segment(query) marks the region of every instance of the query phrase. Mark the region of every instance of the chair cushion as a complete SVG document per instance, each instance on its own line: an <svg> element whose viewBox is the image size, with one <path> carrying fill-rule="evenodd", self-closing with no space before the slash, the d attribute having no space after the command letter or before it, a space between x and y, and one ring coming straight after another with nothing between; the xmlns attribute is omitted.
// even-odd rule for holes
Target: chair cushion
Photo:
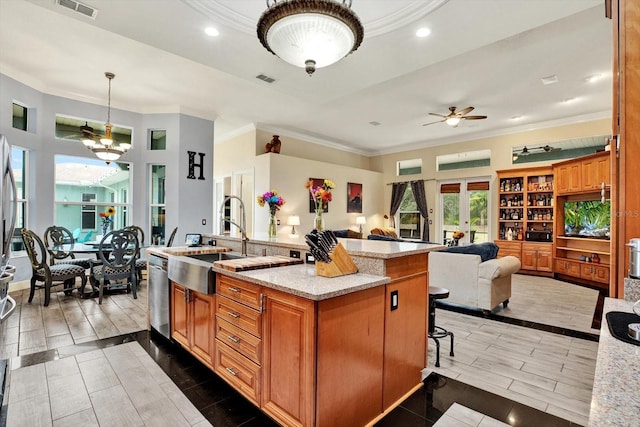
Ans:
<svg viewBox="0 0 640 427"><path fill-rule="evenodd" d="M68 258L63 260L64 264L75 265L81 266L85 269L89 269L91 265L92 261L94 264L96 260L91 258L76 258L74 259Z"/></svg>
<svg viewBox="0 0 640 427"><path fill-rule="evenodd" d="M56 264L49 267L53 280L59 280L73 277L79 275L84 274L85 270L83 267L77 265L65 264ZM38 276L43 277L45 276L45 269L39 269L36 273Z"/></svg>
<svg viewBox="0 0 640 427"><path fill-rule="evenodd" d="M371 234L376 235L388 236L389 237L398 238L397 234L394 228L388 227L380 227L378 228L374 228L371 230Z"/></svg>
<svg viewBox="0 0 640 427"><path fill-rule="evenodd" d="M477 255L481 256L481 261L484 262L496 258L498 253L499 247L495 244L491 242L485 242L481 243L463 246L459 246L449 247L440 251L444 252Z"/></svg>
<svg viewBox="0 0 640 427"><path fill-rule="evenodd" d="M93 270L93 274L95 278L100 279L103 275L103 271L107 276L111 275L120 274L131 272L129 268L115 268L107 266L101 265L97 265L99 266L94 266Z"/></svg>
<svg viewBox="0 0 640 427"><path fill-rule="evenodd" d="M138 269L146 269L147 267L147 260L145 259L140 258L136 260L135 264L135 268Z"/></svg>

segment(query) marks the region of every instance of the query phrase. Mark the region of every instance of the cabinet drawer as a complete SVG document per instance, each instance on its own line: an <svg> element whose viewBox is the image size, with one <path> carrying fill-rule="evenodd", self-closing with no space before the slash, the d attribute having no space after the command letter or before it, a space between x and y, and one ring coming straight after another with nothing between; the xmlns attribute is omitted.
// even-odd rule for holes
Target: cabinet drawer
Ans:
<svg viewBox="0 0 640 427"><path fill-rule="evenodd" d="M237 326L255 336L261 339L262 333L262 318L261 313L224 296L217 294L216 311L217 316L230 323Z"/></svg>
<svg viewBox="0 0 640 427"><path fill-rule="evenodd" d="M585 279L596 281L602 283L609 283L609 268L605 266L600 265L596 265L583 264L581 267L581 277Z"/></svg>
<svg viewBox="0 0 640 427"><path fill-rule="evenodd" d="M555 259L555 272L559 274L564 274L579 277L581 276L580 265L579 263L570 261L563 259Z"/></svg>
<svg viewBox="0 0 640 427"><path fill-rule="evenodd" d="M514 256L520 259L522 255L522 244L517 242L495 241L496 245L498 245L499 249L497 258L501 258L507 256Z"/></svg>
<svg viewBox="0 0 640 427"><path fill-rule="evenodd" d="M256 285L232 278L226 275L218 274L217 276L217 285L216 289L218 294L225 296L233 300L258 310L261 308L261 300L260 287Z"/></svg>
<svg viewBox="0 0 640 427"><path fill-rule="evenodd" d="M225 343L245 356L254 362L260 365L261 361L262 347L260 339L256 337L236 326L218 317L216 318L216 330L215 335L218 340Z"/></svg>
<svg viewBox="0 0 640 427"><path fill-rule="evenodd" d="M260 380L261 370L259 366L229 347L217 339L214 366L215 372L228 382L239 392L259 407L260 405Z"/></svg>

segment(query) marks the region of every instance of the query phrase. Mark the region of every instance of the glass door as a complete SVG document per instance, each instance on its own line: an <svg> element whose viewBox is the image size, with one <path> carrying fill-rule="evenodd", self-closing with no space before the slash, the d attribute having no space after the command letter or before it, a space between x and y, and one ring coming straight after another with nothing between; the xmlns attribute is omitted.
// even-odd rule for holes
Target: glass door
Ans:
<svg viewBox="0 0 640 427"><path fill-rule="evenodd" d="M481 177L450 181L443 181L438 184L440 212L439 219L439 232L444 245L464 245L489 241L490 232L489 185L489 178Z"/></svg>

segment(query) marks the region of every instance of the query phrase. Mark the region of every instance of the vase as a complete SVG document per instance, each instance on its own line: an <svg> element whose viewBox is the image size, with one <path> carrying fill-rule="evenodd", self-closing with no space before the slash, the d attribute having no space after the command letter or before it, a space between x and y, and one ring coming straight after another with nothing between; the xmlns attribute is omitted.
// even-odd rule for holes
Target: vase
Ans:
<svg viewBox="0 0 640 427"><path fill-rule="evenodd" d="M104 222L102 225L102 235L105 236L109 231L111 223L109 222Z"/></svg>
<svg viewBox="0 0 640 427"><path fill-rule="evenodd" d="M318 231L323 231L324 227L324 223L323 214L322 216L323 211L322 208L315 210L314 229Z"/></svg>
<svg viewBox="0 0 640 427"><path fill-rule="evenodd" d="M269 238L273 238L277 237L277 220L275 214L275 212L274 212L270 214L270 216L268 228L268 236Z"/></svg>

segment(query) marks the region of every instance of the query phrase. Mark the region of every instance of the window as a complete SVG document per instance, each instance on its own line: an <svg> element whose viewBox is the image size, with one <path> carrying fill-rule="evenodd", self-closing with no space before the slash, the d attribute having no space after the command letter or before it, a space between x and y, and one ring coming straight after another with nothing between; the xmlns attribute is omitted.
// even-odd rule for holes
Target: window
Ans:
<svg viewBox="0 0 640 427"><path fill-rule="evenodd" d="M18 104L15 101L12 106L13 110L12 118L13 120L12 124L13 128L19 129L27 132L28 124L27 126L28 120L28 107Z"/></svg>
<svg viewBox="0 0 640 427"><path fill-rule="evenodd" d="M152 228L151 233L151 244L164 244L166 238L165 219L165 189L166 169L166 165L150 165L151 170L150 191L151 200L150 201L150 223Z"/></svg>
<svg viewBox="0 0 640 427"><path fill-rule="evenodd" d="M104 122L98 122L86 119L56 114L55 133L55 137L59 139L71 140L81 142L85 135L81 129L81 127L87 126L93 129L93 133L104 136L105 130ZM132 133L132 128L116 125L112 127L112 134L115 147L116 146L123 143L127 143L131 145L133 140Z"/></svg>
<svg viewBox="0 0 640 427"><path fill-rule="evenodd" d="M399 237L421 239L422 233L422 219L417 207L413 194L411 186L409 184L406 189L397 214L398 222Z"/></svg>
<svg viewBox="0 0 640 427"><path fill-rule="evenodd" d="M437 170L440 171L473 168L477 167L490 166L491 155L491 151L487 149L488 150L481 150L442 155L436 157Z"/></svg>
<svg viewBox="0 0 640 427"><path fill-rule="evenodd" d="M96 158L87 158L56 155L55 160L55 224L65 227L74 232L75 236L90 240L94 237L102 234L100 213L105 211L110 206L114 206L116 210L114 217L113 229L119 229L129 224L128 212L130 208L128 197L130 185L130 164L120 162L113 162L108 165Z"/></svg>
<svg viewBox="0 0 640 427"><path fill-rule="evenodd" d="M414 174L418 174L422 173L422 159L412 159L410 160L403 160L397 162L397 175L400 176Z"/></svg>
<svg viewBox="0 0 640 427"><path fill-rule="evenodd" d="M166 150L166 130L150 130L150 150Z"/></svg>
<svg viewBox="0 0 640 427"><path fill-rule="evenodd" d="M27 185L26 181L28 160L28 151L12 145L11 156L11 163L17 187L17 207L16 228L12 240L12 251L19 251L24 250L21 234L21 229L27 226L26 220L27 216L27 195L26 191Z"/></svg>
<svg viewBox="0 0 640 427"><path fill-rule="evenodd" d="M523 145L512 147L512 164L519 164L543 161L549 163L556 160L575 158L595 153L604 150L609 140L609 135L599 135L599 136L576 138L554 142Z"/></svg>

